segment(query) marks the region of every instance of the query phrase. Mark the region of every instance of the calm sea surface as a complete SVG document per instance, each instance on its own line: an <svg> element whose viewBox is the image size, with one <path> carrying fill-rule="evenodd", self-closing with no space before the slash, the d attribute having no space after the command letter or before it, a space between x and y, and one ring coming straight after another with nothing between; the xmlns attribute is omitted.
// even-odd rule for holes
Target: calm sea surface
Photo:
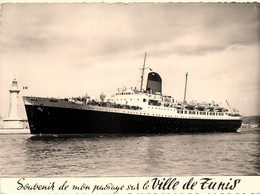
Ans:
<svg viewBox="0 0 260 194"><path fill-rule="evenodd" d="M83 176L157 176L161 175L165 176L208 175L260 175L260 129L245 129L238 133L193 134L185 134L129 136L61 136L54 137L32 136L29 134L0 134L0 176L3 177L70 177L74 176L78 177Z"/></svg>

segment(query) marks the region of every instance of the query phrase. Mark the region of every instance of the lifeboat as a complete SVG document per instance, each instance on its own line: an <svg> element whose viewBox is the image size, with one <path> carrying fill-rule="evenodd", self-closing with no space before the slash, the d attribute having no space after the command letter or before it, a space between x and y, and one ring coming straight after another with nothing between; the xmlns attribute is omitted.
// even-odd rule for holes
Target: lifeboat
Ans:
<svg viewBox="0 0 260 194"><path fill-rule="evenodd" d="M206 107L205 105L197 105L196 108L198 111L204 111Z"/></svg>
<svg viewBox="0 0 260 194"><path fill-rule="evenodd" d="M183 106L179 104L178 104L174 106L174 108L179 109L183 109Z"/></svg>
<svg viewBox="0 0 260 194"><path fill-rule="evenodd" d="M195 109L195 105L193 104L188 104L184 106L187 110L194 110Z"/></svg>
<svg viewBox="0 0 260 194"><path fill-rule="evenodd" d="M221 107L215 107L215 111L218 112L223 112L223 109L225 108Z"/></svg>
<svg viewBox="0 0 260 194"><path fill-rule="evenodd" d="M204 108L208 109L210 111L214 111L215 107L216 106L208 106Z"/></svg>

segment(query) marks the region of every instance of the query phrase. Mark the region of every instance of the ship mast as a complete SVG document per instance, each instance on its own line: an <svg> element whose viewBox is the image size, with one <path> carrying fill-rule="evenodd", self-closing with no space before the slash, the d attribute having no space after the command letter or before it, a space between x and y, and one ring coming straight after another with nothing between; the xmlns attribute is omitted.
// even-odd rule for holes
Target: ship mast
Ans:
<svg viewBox="0 0 260 194"><path fill-rule="evenodd" d="M184 98L183 103L187 102L186 101L186 95L187 85L188 75L188 71L186 74L185 88L184 94Z"/></svg>
<svg viewBox="0 0 260 194"><path fill-rule="evenodd" d="M142 91L143 81L144 73L145 67L146 57L146 53L145 51L144 62L142 70L141 81L140 91Z"/></svg>

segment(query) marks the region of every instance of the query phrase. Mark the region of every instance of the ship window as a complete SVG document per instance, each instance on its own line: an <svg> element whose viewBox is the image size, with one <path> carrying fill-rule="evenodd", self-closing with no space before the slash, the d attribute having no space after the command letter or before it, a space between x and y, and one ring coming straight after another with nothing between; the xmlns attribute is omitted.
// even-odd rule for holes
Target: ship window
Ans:
<svg viewBox="0 0 260 194"><path fill-rule="evenodd" d="M161 106L161 103L156 100L149 100L148 103L150 105L157 106Z"/></svg>
<svg viewBox="0 0 260 194"><path fill-rule="evenodd" d="M143 102L146 102L146 99L143 99Z"/></svg>

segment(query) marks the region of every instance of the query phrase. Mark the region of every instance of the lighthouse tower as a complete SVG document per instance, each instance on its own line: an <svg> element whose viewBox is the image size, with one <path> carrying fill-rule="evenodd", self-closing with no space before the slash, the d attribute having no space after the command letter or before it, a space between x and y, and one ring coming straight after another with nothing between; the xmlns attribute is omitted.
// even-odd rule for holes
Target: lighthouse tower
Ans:
<svg viewBox="0 0 260 194"><path fill-rule="evenodd" d="M18 95L20 91L18 88L18 84L15 78L12 82L12 86L10 90L9 89L10 95L9 113L8 118L7 118L3 120L5 124L5 128L23 128L23 121L18 115L18 99L19 99Z"/></svg>

